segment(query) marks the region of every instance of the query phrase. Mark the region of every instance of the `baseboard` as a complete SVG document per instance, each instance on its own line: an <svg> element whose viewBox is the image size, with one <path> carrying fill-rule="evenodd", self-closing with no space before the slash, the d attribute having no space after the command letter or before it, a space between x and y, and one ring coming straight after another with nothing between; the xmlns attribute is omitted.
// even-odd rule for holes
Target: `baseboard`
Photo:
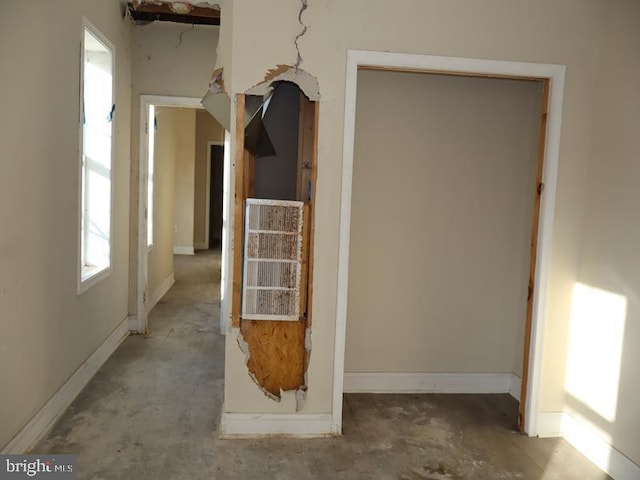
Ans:
<svg viewBox="0 0 640 480"><path fill-rule="evenodd" d="M209 248L206 242L194 242L194 249L197 250L206 250Z"/></svg>
<svg viewBox="0 0 640 480"><path fill-rule="evenodd" d="M40 439L48 432L77 396L89 382L100 368L129 334L129 319L127 316L107 338L84 362L27 424L2 450L1 454L22 454L33 448Z"/></svg>
<svg viewBox="0 0 640 480"><path fill-rule="evenodd" d="M540 414L538 422L539 436L543 437L562 436L583 455L615 480L635 480L640 478L640 467L615 448L595 430L569 413L559 412L557 413L546 413Z"/></svg>
<svg viewBox="0 0 640 480"><path fill-rule="evenodd" d="M519 378L512 374L460 373L344 373L344 393L351 393L489 393L509 393L513 395L512 391L517 390L514 385L519 382Z"/></svg>
<svg viewBox="0 0 640 480"><path fill-rule="evenodd" d="M520 401L521 391L521 378L515 374L511 374L510 384L509 391L508 393L514 398L519 401Z"/></svg>
<svg viewBox="0 0 640 480"><path fill-rule="evenodd" d="M219 434L221 438L255 438L271 436L285 436L305 438L324 437L331 436L332 428L332 418L330 414L263 414L229 413L222 412Z"/></svg>
<svg viewBox="0 0 640 480"><path fill-rule="evenodd" d="M195 251L193 246L174 246L173 249L173 254L180 255L194 255Z"/></svg>
<svg viewBox="0 0 640 480"><path fill-rule="evenodd" d="M147 313L151 311L151 310L169 290L175 282L175 276L173 271L161 284L158 288L152 292L147 303Z"/></svg>

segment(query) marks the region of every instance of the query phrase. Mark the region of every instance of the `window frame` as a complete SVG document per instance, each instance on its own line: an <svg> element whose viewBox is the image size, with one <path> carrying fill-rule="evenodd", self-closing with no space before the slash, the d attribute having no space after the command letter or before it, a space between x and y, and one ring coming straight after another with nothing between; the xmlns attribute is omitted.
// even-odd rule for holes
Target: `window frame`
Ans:
<svg viewBox="0 0 640 480"><path fill-rule="evenodd" d="M113 265L114 201L115 129L115 115L110 123L111 127L110 143L111 147L110 151L109 206L109 236L108 240L109 248L108 264L104 267L86 268L84 264L83 237L85 218L83 208L85 192L85 171L83 167L84 143L84 87L85 57L85 32L88 32L108 50L111 56L111 92L112 104L116 105L116 49L113 43L85 17L82 17L80 36L79 75L78 121L79 137L78 164L78 223L77 278L77 292L79 296L109 276Z"/></svg>

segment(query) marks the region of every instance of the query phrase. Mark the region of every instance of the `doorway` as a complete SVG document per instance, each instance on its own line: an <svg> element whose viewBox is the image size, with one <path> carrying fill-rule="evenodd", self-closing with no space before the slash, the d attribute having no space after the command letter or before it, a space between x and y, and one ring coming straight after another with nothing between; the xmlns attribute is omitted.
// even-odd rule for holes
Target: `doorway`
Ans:
<svg viewBox="0 0 640 480"><path fill-rule="evenodd" d="M207 189L206 232L206 241L207 249L220 249L222 244L223 210L223 200L224 152L224 143L219 141L209 141L207 148L208 153L207 174Z"/></svg>
<svg viewBox="0 0 640 480"><path fill-rule="evenodd" d="M543 81L547 85L550 111L544 113L541 131L548 137L540 146L540 166L544 161L545 169L539 171L541 180L538 191L542 191L540 185L544 185L545 195L540 197L539 212L539 230L534 228L535 252L532 268L532 288L529 312L531 322L527 325L529 346L525 346L525 365L523 375L530 379L523 389L526 396L522 429L530 435L535 435L537 431L538 398L539 388L544 304L549 260L554 197L557 168L564 71L562 66L414 55L373 52L350 51L348 55L345 126L339 259L336 344L335 349L334 376L333 432L340 433L342 421L342 396L344 389L345 350L348 298L354 159L354 147L357 81L359 69L375 69L440 73L446 74L534 80ZM394 326L389 323L389 332Z"/></svg>
<svg viewBox="0 0 640 480"><path fill-rule="evenodd" d="M194 255L196 248L208 247L208 232L205 228L209 200L206 196L209 170L209 141L201 133L199 116L210 119L197 98L141 95L140 120L140 155L138 185L138 265L136 303L138 313L132 320L130 329L139 333L149 333L148 313L174 283L173 254ZM165 112L166 122L162 123L172 138L170 146L178 149L173 156L178 160L167 160L165 167L155 164L155 160L161 158L163 153L167 155L169 147L157 148L158 142L154 137L158 129L158 112ZM153 264L170 264L160 274L150 271L150 255L162 256L162 260ZM222 176L229 175L228 155L222 155ZM224 145L228 134L214 121L220 130L216 142ZM160 192L159 178L164 178L164 193ZM223 240L225 233L224 227L220 224L221 232L217 235ZM184 119L173 119L179 112L187 115ZM160 212L160 200L165 211ZM156 250L162 246L162 254ZM220 291L226 291L223 284Z"/></svg>

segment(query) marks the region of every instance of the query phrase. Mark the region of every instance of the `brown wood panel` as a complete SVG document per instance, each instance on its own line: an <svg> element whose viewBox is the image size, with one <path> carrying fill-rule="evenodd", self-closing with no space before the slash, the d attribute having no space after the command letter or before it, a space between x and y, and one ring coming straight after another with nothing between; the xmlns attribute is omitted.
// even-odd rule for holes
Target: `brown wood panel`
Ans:
<svg viewBox="0 0 640 480"><path fill-rule="evenodd" d="M309 238L310 212L310 208L308 204L305 204L303 210L303 226L302 237L301 260L300 303L299 301L300 315L302 318L306 319L307 294L308 282L308 278L309 244L308 246Z"/></svg>
<svg viewBox="0 0 640 480"><path fill-rule="evenodd" d="M543 176L547 124L549 93L549 79L543 81L542 103L538 147L538 160L536 176L536 183L531 241L530 260L530 265L525 333L523 357L523 367L518 422L520 430L524 433L525 417L525 409L527 397L527 389L529 378L528 374L530 353L534 289L536 272L537 250L538 239L541 195L544 189Z"/></svg>
<svg viewBox="0 0 640 480"><path fill-rule="evenodd" d="M238 94L236 98L237 111L236 114L236 123L235 178L234 209L234 238L233 269L232 314L232 326L237 329L240 325L243 252L243 224L244 202L245 197L244 190L244 154L245 150L244 146L245 118L245 98L244 94Z"/></svg>
<svg viewBox="0 0 640 480"><path fill-rule="evenodd" d="M313 160L315 146L315 131L318 129L315 121L315 106L317 102L312 102L300 91L299 123L298 132L298 144L297 199L309 204L308 193L308 186L310 181L312 181L314 165Z"/></svg>
<svg viewBox="0 0 640 480"><path fill-rule="evenodd" d="M357 70L378 71L384 71L404 73L418 73L444 75L480 78L503 79L526 81L534 81L547 80L540 77L534 77L493 74L481 74L470 72L444 71L415 68L383 66L359 66Z"/></svg>
<svg viewBox="0 0 640 480"><path fill-rule="evenodd" d="M241 325L241 330L243 337L249 348L249 356L247 367L259 385L264 389L274 395L280 396L280 391L295 390L304 384L305 345L305 323L300 321L268 321L242 320Z"/></svg>
<svg viewBox="0 0 640 480"><path fill-rule="evenodd" d="M212 6L190 6L190 11L186 13L176 13L170 4L151 1L145 1L138 3L130 1L127 4L128 12L134 20L142 22L165 21L189 24L220 25L220 9Z"/></svg>
<svg viewBox="0 0 640 480"><path fill-rule="evenodd" d="M309 241L308 254L309 258L308 273L307 299L307 313L306 320L307 328L311 328L312 320L313 284L314 272L314 250L315 228L315 201L317 188L318 158L317 144L318 144L319 102L310 102L312 106L313 116L313 127L311 149L311 162L312 166L311 173L311 177L312 193L310 203L310 213L308 233L309 237Z"/></svg>

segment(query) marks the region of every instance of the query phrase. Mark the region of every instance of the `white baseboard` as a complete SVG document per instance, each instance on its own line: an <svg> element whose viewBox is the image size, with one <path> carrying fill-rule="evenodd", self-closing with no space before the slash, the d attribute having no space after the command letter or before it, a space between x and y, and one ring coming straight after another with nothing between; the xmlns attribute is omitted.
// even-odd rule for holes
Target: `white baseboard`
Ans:
<svg viewBox="0 0 640 480"><path fill-rule="evenodd" d="M509 391L508 393L514 398L520 402L521 390L521 378L515 374L511 374Z"/></svg>
<svg viewBox="0 0 640 480"><path fill-rule="evenodd" d="M541 413L538 421L539 437L553 437L562 436L583 455L615 480L636 480L640 478L640 467L615 448L593 428L566 412L559 412L555 413Z"/></svg>
<svg viewBox="0 0 640 480"><path fill-rule="evenodd" d="M330 414L263 414L229 413L222 412L220 434L220 438L255 438L271 436L287 436L305 438L323 437L332 436L332 418Z"/></svg>
<svg viewBox="0 0 640 480"><path fill-rule="evenodd" d="M206 242L194 242L194 249L197 250L206 250L209 248Z"/></svg>
<svg viewBox="0 0 640 480"><path fill-rule="evenodd" d="M173 254L180 255L194 255L195 251L193 246L174 246L173 249Z"/></svg>
<svg viewBox="0 0 640 480"><path fill-rule="evenodd" d="M1 454L23 454L31 448L48 432L77 396L93 377L100 368L129 334L129 319L127 316L106 339L82 364L75 372L23 428L2 450Z"/></svg>
<svg viewBox="0 0 640 480"><path fill-rule="evenodd" d="M147 314L153 308L175 283L175 277L173 271L161 284L158 288L152 292L147 303Z"/></svg>
<svg viewBox="0 0 640 480"><path fill-rule="evenodd" d="M509 373L499 374L474 373L470 374L462 373L344 373L344 393L474 393L478 394L485 393L509 393L513 396L517 392L519 398L519 377Z"/></svg>

